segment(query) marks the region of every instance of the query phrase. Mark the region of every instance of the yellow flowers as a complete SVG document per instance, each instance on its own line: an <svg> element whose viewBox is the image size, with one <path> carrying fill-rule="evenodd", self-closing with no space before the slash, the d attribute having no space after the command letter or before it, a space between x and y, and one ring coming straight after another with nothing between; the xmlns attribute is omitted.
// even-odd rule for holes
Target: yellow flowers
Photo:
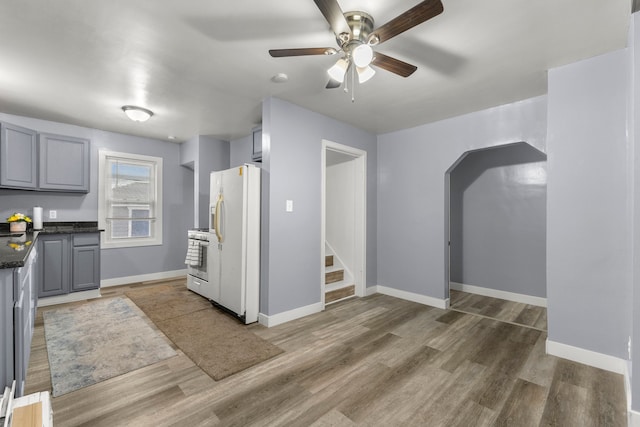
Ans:
<svg viewBox="0 0 640 427"><path fill-rule="evenodd" d="M16 251L22 251L24 250L32 244L32 241L28 241L23 243L18 243L12 242L8 243L8 246Z"/></svg>
<svg viewBox="0 0 640 427"><path fill-rule="evenodd" d="M11 223L12 222L24 222L31 223L32 219L29 217L21 213L14 213L13 215L8 218L7 217L7 222Z"/></svg>

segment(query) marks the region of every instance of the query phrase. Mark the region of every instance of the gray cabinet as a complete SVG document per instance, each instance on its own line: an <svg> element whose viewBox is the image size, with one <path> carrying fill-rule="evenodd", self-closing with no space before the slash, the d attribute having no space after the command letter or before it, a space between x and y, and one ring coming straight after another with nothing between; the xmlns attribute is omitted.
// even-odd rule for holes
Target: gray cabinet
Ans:
<svg viewBox="0 0 640 427"><path fill-rule="evenodd" d="M24 387L30 354L30 350L34 327L37 303L36 278L35 273L38 269L37 248L33 248L23 267L12 269L0 269L0 387L9 386L14 379L16 383L16 396L22 396L24 392Z"/></svg>
<svg viewBox="0 0 640 427"><path fill-rule="evenodd" d="M100 285L100 258L99 233L91 233L89 234L75 234L73 237L73 274L71 291L80 291L94 289L98 289Z"/></svg>
<svg viewBox="0 0 640 427"><path fill-rule="evenodd" d="M14 304L13 291L13 269L2 269L0 272L0 388L4 389L5 386L10 385L14 377L14 359L13 355L14 351L13 332L13 308Z"/></svg>
<svg viewBox="0 0 640 427"><path fill-rule="evenodd" d="M39 134L34 130L24 128L7 123L0 123L0 187L5 188L47 191L72 192L89 192L90 178L90 141L86 139L43 133Z"/></svg>
<svg viewBox="0 0 640 427"><path fill-rule="evenodd" d="M258 127L252 130L252 161L257 162L262 162L262 127Z"/></svg>
<svg viewBox="0 0 640 427"><path fill-rule="evenodd" d="M99 289L100 283L100 233L78 233L76 234L63 234L39 235L38 242L41 261L38 297L47 297L67 294L71 292Z"/></svg>
<svg viewBox="0 0 640 427"><path fill-rule="evenodd" d="M40 254L40 264L38 297L46 297L65 294L70 292L70 267L71 235L63 234L54 234L52 235L42 235L38 236L38 251Z"/></svg>
<svg viewBox="0 0 640 427"><path fill-rule="evenodd" d="M0 123L0 186L10 188L35 189L37 185L37 156L36 131L5 123Z"/></svg>
<svg viewBox="0 0 640 427"><path fill-rule="evenodd" d="M37 263L36 258L37 250L32 250L30 255L24 266L14 271L14 280L16 301L14 307L14 372L16 383L16 395L21 397L24 393L24 388L30 355L31 343L33 334L37 301L36 279L34 275Z"/></svg>
<svg viewBox="0 0 640 427"><path fill-rule="evenodd" d="M38 135L39 165L39 171L38 186L40 190L49 191L68 191L89 192L89 167L90 163L89 140L85 139L43 133Z"/></svg>

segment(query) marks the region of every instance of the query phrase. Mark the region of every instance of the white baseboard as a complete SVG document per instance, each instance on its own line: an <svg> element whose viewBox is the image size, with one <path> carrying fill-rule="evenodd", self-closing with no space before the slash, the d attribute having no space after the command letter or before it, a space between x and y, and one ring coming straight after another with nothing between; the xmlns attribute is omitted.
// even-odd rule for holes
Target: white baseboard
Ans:
<svg viewBox="0 0 640 427"><path fill-rule="evenodd" d="M258 313L258 322L267 327L271 327L275 326L322 311L322 303L317 303L272 315L266 315L262 313Z"/></svg>
<svg viewBox="0 0 640 427"><path fill-rule="evenodd" d="M94 290L75 292L63 295L47 297L39 298L37 305L38 307L42 307L61 304L80 301L88 299L98 298L102 297L101 296L99 288Z"/></svg>
<svg viewBox="0 0 640 427"><path fill-rule="evenodd" d="M147 281L160 280L166 279L175 278L187 275L187 269L182 269L180 270L166 271L162 272L115 278L101 280L101 287L105 287L116 286L127 284Z"/></svg>
<svg viewBox="0 0 640 427"><path fill-rule="evenodd" d="M374 294L377 293L378 293L377 286L369 286L371 287L366 287L365 292L365 296L369 296Z"/></svg>
<svg viewBox="0 0 640 427"><path fill-rule="evenodd" d="M547 307L547 299L545 298L510 292L498 290L482 287L454 282L450 282L450 289L480 295L516 302L543 307Z"/></svg>
<svg viewBox="0 0 640 427"><path fill-rule="evenodd" d="M631 410L629 412L628 423L629 427L640 427L640 412L639 412Z"/></svg>
<svg viewBox="0 0 640 427"><path fill-rule="evenodd" d="M564 344L546 339L546 353L555 356L570 360L587 365L619 374L625 375L628 371L627 366L627 361L616 357Z"/></svg>
<svg viewBox="0 0 640 427"><path fill-rule="evenodd" d="M379 286L375 286L376 292L379 293L410 301L438 308L445 309L449 308L449 298L445 299L441 299L406 291L400 290L393 288L377 285ZM369 291L370 287L366 290Z"/></svg>

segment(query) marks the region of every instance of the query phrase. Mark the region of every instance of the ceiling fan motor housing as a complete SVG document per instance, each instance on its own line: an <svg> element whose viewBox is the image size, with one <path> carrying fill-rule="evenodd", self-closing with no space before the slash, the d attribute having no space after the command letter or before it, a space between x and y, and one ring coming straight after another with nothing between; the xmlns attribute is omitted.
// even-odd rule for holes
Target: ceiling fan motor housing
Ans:
<svg viewBox="0 0 640 427"><path fill-rule="evenodd" d="M366 43L369 35L373 30L374 26L374 20L372 16L362 11L353 11L349 12L345 12L344 16L351 31L351 34L341 33L337 38L337 42L340 47L346 50L347 46L355 47L361 44Z"/></svg>

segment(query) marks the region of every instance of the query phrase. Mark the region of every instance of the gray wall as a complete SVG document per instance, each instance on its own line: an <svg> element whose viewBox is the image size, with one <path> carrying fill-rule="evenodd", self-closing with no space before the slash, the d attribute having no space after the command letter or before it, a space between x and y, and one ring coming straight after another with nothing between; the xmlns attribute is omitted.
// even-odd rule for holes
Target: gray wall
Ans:
<svg viewBox="0 0 640 427"><path fill-rule="evenodd" d="M377 161L375 135L276 98L267 98L263 104L263 235L261 312L270 315L321 302L321 276L323 265L320 257L321 245L320 235L321 217L321 144L323 139L358 148L367 151L367 280L370 285L376 284L376 208L377 204L376 189ZM294 211L290 213L285 212L285 202L288 198L294 201Z"/></svg>
<svg viewBox="0 0 640 427"><path fill-rule="evenodd" d="M230 145L228 141L223 141L207 136L200 136L199 157L198 161L199 191L199 227L209 227L210 180L210 172L229 169Z"/></svg>
<svg viewBox="0 0 640 427"><path fill-rule="evenodd" d="M184 256L186 252L186 230L191 225L192 211L188 209L193 199L183 192L193 174L187 169L180 166L179 144L127 135L53 122L0 113L0 121L4 121L39 131L86 138L91 139L90 192L86 194L79 194L40 192L13 190L0 190L0 218L5 218L14 211L25 211L32 214L32 207L38 205L44 208L45 215L44 222L49 221L48 211L54 209L58 211L57 221L97 221L98 193L98 149L163 157L163 213L164 217L163 232L163 245L131 248L105 249L101 251L101 279L106 279L184 269Z"/></svg>
<svg viewBox="0 0 640 427"><path fill-rule="evenodd" d="M220 140L207 136L195 136L180 145L180 161L182 165L189 168L193 171L192 178L193 181L190 190L193 194L192 198L193 200L192 208L194 213L193 218L193 226L197 228L205 228L209 227L209 211L208 213L209 202L210 172L229 168L229 163L230 151L229 142Z"/></svg>
<svg viewBox="0 0 640 427"><path fill-rule="evenodd" d="M245 163L252 163L251 159L253 146L253 138L252 134L245 137L236 139L230 142L230 167L234 167L243 165ZM259 165L261 163L253 163Z"/></svg>
<svg viewBox="0 0 640 427"><path fill-rule="evenodd" d="M546 155L525 143L511 145L471 152L450 172L450 226L451 240L450 281L498 290L546 298Z"/></svg>
<svg viewBox="0 0 640 427"><path fill-rule="evenodd" d="M638 74L640 70L640 13L635 13L631 19L629 48L631 57L631 79L632 90L629 90L631 99L629 103L629 128L631 145L633 149L633 189L634 213L632 222L633 232L633 240L632 244L634 253L632 272L633 281L632 316L632 363L636 368L636 372L632 377L632 409L640 412L640 374L637 373L640 369L640 234L640 188L640 120L636 118L640 108L640 78Z"/></svg>
<svg viewBox="0 0 640 427"><path fill-rule="evenodd" d="M418 127L378 136L378 264L377 284L438 299L448 298L448 284L445 272L445 174L461 155L470 150L524 141L540 150L545 151L546 125L546 97L542 96Z"/></svg>
<svg viewBox="0 0 640 427"><path fill-rule="evenodd" d="M629 63L627 51L622 50L549 71L548 120L548 168L547 267L549 340L627 359L627 339L631 332L631 219L630 187L627 161L632 157L626 138Z"/></svg>

